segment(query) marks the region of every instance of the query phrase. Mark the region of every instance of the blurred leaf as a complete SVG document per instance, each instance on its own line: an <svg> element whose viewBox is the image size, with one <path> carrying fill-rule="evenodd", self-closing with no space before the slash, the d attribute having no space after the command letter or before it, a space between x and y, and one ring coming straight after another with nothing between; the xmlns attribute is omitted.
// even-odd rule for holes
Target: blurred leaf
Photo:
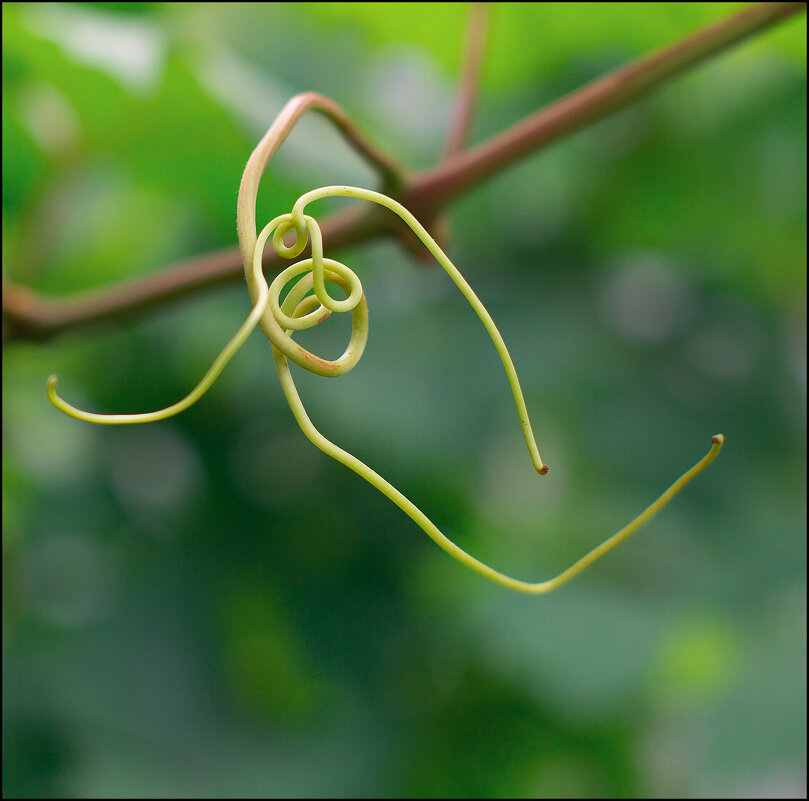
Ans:
<svg viewBox="0 0 809 801"><path fill-rule="evenodd" d="M683 620L671 627L660 650L658 674L656 681L658 695L669 697L678 702L699 702L707 697L715 697L729 691L736 682L741 654L737 635L729 622L696 617Z"/></svg>
<svg viewBox="0 0 809 801"><path fill-rule="evenodd" d="M285 621L283 613L277 602L270 600L270 587L263 583L251 583L242 578L229 593L222 620L223 640L222 660L230 692L249 715L284 723L312 717L324 701L325 689L307 664L303 649L294 629Z"/></svg>
<svg viewBox="0 0 809 801"><path fill-rule="evenodd" d="M2 198L3 214L11 219L22 211L25 203L41 180L45 172L44 159L30 135L25 131L14 108L12 100L6 95L5 88L2 118L2 147L3 157Z"/></svg>

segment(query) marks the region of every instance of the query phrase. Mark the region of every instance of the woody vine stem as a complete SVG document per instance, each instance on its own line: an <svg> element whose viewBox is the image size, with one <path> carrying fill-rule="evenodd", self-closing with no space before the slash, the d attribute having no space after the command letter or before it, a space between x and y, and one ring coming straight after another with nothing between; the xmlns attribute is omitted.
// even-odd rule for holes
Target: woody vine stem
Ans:
<svg viewBox="0 0 809 801"><path fill-rule="evenodd" d="M559 99L472 149L463 149L474 109L476 88L487 30L485 4L474 4L470 21L464 65L443 162L433 168L412 174L368 143L344 112L329 99L307 92L292 99L282 113L290 126L308 108L323 114L367 161L381 171L384 192L398 200L428 226L451 201L502 170L558 140L626 107L699 63L805 9L805 2L754 3L672 44L610 72ZM43 341L68 330L142 314L178 300L240 278L242 261L238 250L225 250L200 255L164 268L142 278L57 300L4 280L2 301L3 341L26 340ZM332 249L358 244L383 235L401 235L401 228L366 210L352 210L331 216L322 222L323 240ZM276 272L283 261L271 248L263 256L264 271Z"/></svg>

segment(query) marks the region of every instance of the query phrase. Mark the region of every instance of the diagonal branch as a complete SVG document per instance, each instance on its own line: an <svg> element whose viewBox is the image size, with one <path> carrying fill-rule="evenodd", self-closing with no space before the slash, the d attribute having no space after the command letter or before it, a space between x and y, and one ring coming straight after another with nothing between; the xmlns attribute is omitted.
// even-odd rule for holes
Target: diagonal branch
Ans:
<svg viewBox="0 0 809 801"><path fill-rule="evenodd" d="M366 160L379 171L386 185L398 186L405 180L404 168L392 158L375 147L370 141L365 138L347 114L339 105L329 98L314 92L306 92L292 98L281 111L263 141L273 140L274 144L268 156L269 159L288 135L300 117L309 110L319 113L328 118L341 133L349 144Z"/></svg>
<svg viewBox="0 0 809 801"><path fill-rule="evenodd" d="M442 161L448 160L466 147L477 103L480 78L488 37L491 17L490 2L471 2L469 7L464 38L463 57L458 86L449 119L448 131ZM448 249L451 238L451 223L449 217L443 214L422 216L421 222L430 229L432 234L444 250ZM423 263L432 263L432 256L423 248L422 244L409 228L399 225L399 243L408 250L415 259Z"/></svg>
<svg viewBox="0 0 809 801"><path fill-rule="evenodd" d="M414 206L423 214L428 214L492 175L549 144L578 131L640 99L665 82L748 37L791 15L805 10L806 2L765 3L750 5L737 13L704 28L676 43L610 72L570 93L473 149L460 154L435 168L414 176L404 200L415 213Z"/></svg>
<svg viewBox="0 0 809 801"><path fill-rule="evenodd" d="M419 218L428 218L450 201L510 165L545 146L623 108L689 68L789 16L805 10L805 3L758 3L709 26L668 47L611 72L564 97L471 150L460 153L434 168L414 175L409 180L393 162L370 146L336 104L311 92L293 99L287 107L299 103L296 119L309 107L330 118L353 145L381 170L387 184L386 191L398 199ZM3 293L3 340L24 339L44 340L61 332L87 323L112 320L139 313L207 288L242 278L240 253L236 248L200 256L139 280L63 299L49 299L20 287L5 285ZM363 242L394 230L389 223L368 212L351 211L330 217L322 223L324 246L333 249ZM267 253L264 260L266 270L276 272L281 260ZM395 191L398 181L404 182L400 192Z"/></svg>
<svg viewBox="0 0 809 801"><path fill-rule="evenodd" d="M237 251L230 248L192 258L164 268L159 272L112 286L84 292L67 299L51 299L26 288L5 282L3 286L3 342L19 339L44 340L62 331L107 320L130 317L192 293L231 281L242 264ZM300 117L308 111L318 112L330 120L354 149L380 172L385 190L396 194L406 182L404 168L365 139L343 109L327 97L309 91L292 98L285 106L262 141L265 164L280 146ZM333 216L322 225L323 234L333 247L371 239L381 231L379 215L349 209ZM269 247L263 258L264 269L270 272L278 271L283 260Z"/></svg>
<svg viewBox="0 0 809 801"><path fill-rule="evenodd" d="M65 331L107 321L127 319L204 290L231 283L239 276L243 276L242 260L238 248L217 251L179 262L152 274L116 285L80 293L73 297L62 299L52 299L24 287L8 283L3 286L3 342L18 340L44 341ZM385 232L386 219L365 208L349 208L329 216L321 226L324 241L335 249L362 242L368 242ZM267 274L277 273L288 264L270 247L264 252L263 267ZM300 257L309 256L308 246Z"/></svg>
<svg viewBox="0 0 809 801"><path fill-rule="evenodd" d="M394 193L401 190L405 180L403 169L391 159L377 150L366 140L343 110L332 100L313 92L307 92L292 98L284 107L251 155L244 173L246 177L240 186L237 213L239 242L243 249L251 252L256 240L255 203L260 179L268 163L302 116L309 110L321 113L333 123L355 149L380 171L385 189Z"/></svg>
<svg viewBox="0 0 809 801"><path fill-rule="evenodd" d="M445 160L463 151L466 145L477 102L478 87L488 38L491 11L489 2L474 2L470 7L465 38L465 44L461 77L450 120L449 131L444 151Z"/></svg>

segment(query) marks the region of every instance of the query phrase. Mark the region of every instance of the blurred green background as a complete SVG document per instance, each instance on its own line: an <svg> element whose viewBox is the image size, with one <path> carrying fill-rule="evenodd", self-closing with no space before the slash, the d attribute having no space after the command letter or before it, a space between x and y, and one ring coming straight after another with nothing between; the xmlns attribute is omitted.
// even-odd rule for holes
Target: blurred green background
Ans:
<svg viewBox="0 0 809 801"><path fill-rule="evenodd" d="M385 241L338 254L362 277L371 312L371 338L359 367L336 382L295 371L303 399L321 430L390 479L461 545L501 570L532 581L553 575L629 520L708 449L710 435L722 430L727 445L715 464L633 539L569 585L546 598L515 595L460 567L386 499L304 439L282 397L266 340L255 334L202 402L175 419L145 427L93 427L62 415L45 400L45 378L57 372L67 400L97 411L147 411L173 403L191 388L250 309L247 291L237 284L128 323L75 332L45 344L11 343L3 358L3 789L5 797L474 796L806 796L806 457L805 16L799 16L672 83L637 105L513 167L454 204L451 255L489 308L512 352L550 476L538 481L529 461L502 368L486 333L446 276ZM376 142L414 167L429 167L440 156L459 65L466 9L463 4L3 4L3 266L8 279L56 296L102 285L235 242L235 197L246 157L288 98L310 88L334 97ZM737 4L496 4L474 139L478 142L588 79L734 10ZM259 192L259 222L287 210L302 191L334 182L376 187L376 179L321 118L306 118L280 151ZM348 322L335 319L300 339L331 359L343 351Z"/></svg>

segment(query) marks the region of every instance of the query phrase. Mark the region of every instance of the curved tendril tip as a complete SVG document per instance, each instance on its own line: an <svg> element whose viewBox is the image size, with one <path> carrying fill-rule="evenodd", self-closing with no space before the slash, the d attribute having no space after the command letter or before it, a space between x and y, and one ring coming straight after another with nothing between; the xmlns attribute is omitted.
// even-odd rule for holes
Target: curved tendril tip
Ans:
<svg viewBox="0 0 809 801"><path fill-rule="evenodd" d="M323 375L341 375L358 362L367 337L367 306L356 274L344 265L323 258L320 230L315 221L303 213L307 204L326 197L339 196L359 198L382 205L400 216L410 227L453 280L483 322L500 356L511 386L529 452L537 472L543 475L549 470L540 457L515 369L502 337L485 308L461 274L428 233L407 209L387 196L368 190L344 186L332 186L318 189L300 196L293 209L291 222L276 230L273 244L293 227L299 237L288 251L292 257L301 253L306 234L312 241L312 258L298 262L281 273L270 286L270 302L260 325L272 342L275 364L283 390L299 426L316 447L354 471L396 504L443 549L463 564L487 578L510 589L530 594L545 594L564 584L628 537L656 514L682 489L714 460L723 443L722 434L714 435L709 452L676 481L635 519L554 578L534 583L518 580L497 571L473 557L446 537L416 505L367 465L322 435L309 418L295 386L288 363L289 359L310 371ZM296 344L291 337L294 331L322 321L332 311L351 311L355 315L351 342L342 357L334 362L325 362ZM350 296L342 302L330 297L325 288L326 281L338 284ZM247 272L248 285L254 298L262 288L255 269ZM260 261L267 228L257 240L250 265ZM290 279L304 274L281 302L280 291Z"/></svg>

